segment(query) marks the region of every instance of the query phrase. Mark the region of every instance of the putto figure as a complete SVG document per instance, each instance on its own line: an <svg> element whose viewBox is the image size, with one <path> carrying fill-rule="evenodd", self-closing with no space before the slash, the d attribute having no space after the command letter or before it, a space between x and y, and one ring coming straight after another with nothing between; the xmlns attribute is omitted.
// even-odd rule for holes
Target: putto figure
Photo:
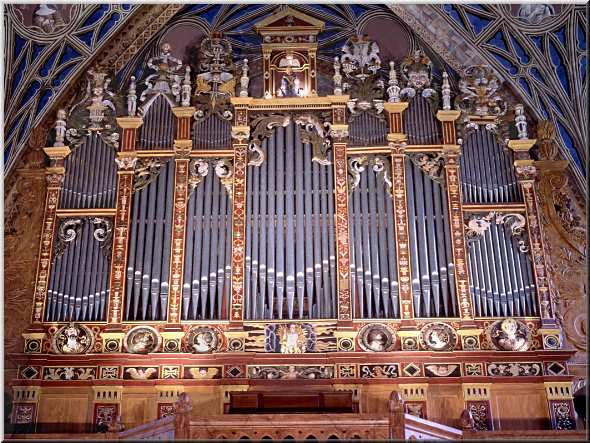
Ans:
<svg viewBox="0 0 590 443"><path fill-rule="evenodd" d="M490 326L489 333L490 339L492 343L497 349L507 351L524 351L528 349L531 339L531 335L529 329L522 323L512 318L508 318L506 319L497 321Z"/></svg>
<svg viewBox="0 0 590 443"><path fill-rule="evenodd" d="M81 354L87 352L91 347L94 342L94 338L92 332L86 326L70 323L57 331L53 338L53 348L55 352L63 354Z"/></svg>
<svg viewBox="0 0 590 443"><path fill-rule="evenodd" d="M291 323L287 326L281 325L278 330L278 334L280 338L280 349L282 354L296 354L305 353L306 347L306 336L305 331L300 325Z"/></svg>

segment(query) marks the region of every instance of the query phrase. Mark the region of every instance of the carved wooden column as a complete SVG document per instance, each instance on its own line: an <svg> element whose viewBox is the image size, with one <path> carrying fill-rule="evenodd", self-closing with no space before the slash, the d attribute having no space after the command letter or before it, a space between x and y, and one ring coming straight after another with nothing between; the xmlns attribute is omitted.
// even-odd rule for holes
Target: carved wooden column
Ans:
<svg viewBox="0 0 590 443"><path fill-rule="evenodd" d="M490 402L491 394L491 383L463 383L462 386L463 396L465 408L470 414L473 420L473 426L472 430L477 431L482 431L493 430L493 419L491 413L491 406Z"/></svg>
<svg viewBox="0 0 590 443"><path fill-rule="evenodd" d="M56 213L62 184L64 179L65 171L64 164L65 158L71 151L67 146L60 147L48 147L43 149L50 159L50 165L46 170L47 190L44 213L38 264L37 267L32 319L33 328L39 327L43 321L45 298L46 300L48 281L49 281L53 242L55 229L56 217Z"/></svg>
<svg viewBox="0 0 590 443"><path fill-rule="evenodd" d="M136 132L143 122L142 118L132 117L117 118L117 123L122 129L121 151L117 155L116 161L118 168L118 179L116 199L116 210L114 224L114 233L110 280L109 286L110 290L107 313L107 330L120 331L123 318L123 303L125 292L125 276L127 264L127 254L134 175L134 169L137 158L135 154ZM119 332L114 332L115 336L103 336L105 343L110 340L112 348L111 352L121 352L123 334Z"/></svg>
<svg viewBox="0 0 590 443"><path fill-rule="evenodd" d="M352 320L353 316L352 307L350 273L350 252L349 247L348 192L347 152L348 126L346 122L346 102L349 96L329 96L332 106L332 124L330 129L333 145L335 212L335 227L337 266L337 292L338 308L337 319L338 329L347 329L352 328Z"/></svg>
<svg viewBox="0 0 590 443"><path fill-rule="evenodd" d="M230 329L237 330L242 330L243 315L245 259L245 244L246 214L245 210L246 200L246 172L248 161L248 141L250 134L250 128L248 124L248 105L253 98L231 98L235 108L232 133L234 156L234 169L232 209L232 254L231 259L232 273L231 280ZM242 339L236 336L231 338Z"/></svg>
<svg viewBox="0 0 590 443"><path fill-rule="evenodd" d="M576 429L576 419L573 401L572 388L572 382L544 382L548 403L552 429L557 430L571 430Z"/></svg>
<svg viewBox="0 0 590 443"><path fill-rule="evenodd" d="M123 386L93 386L92 389L93 393L92 412L93 421L92 422L97 432L100 425L107 427L115 423L117 416L121 414L121 405L123 390Z"/></svg>
<svg viewBox="0 0 590 443"><path fill-rule="evenodd" d="M533 139L509 140L508 145L514 152L517 179L521 190L525 206L531 258L533 263L533 268L540 311L542 329L552 331L557 330L554 308L550 295L547 267L541 229L541 223L538 210L535 183L537 173L534 161L530 159L529 151L537 141Z"/></svg>
<svg viewBox="0 0 590 443"><path fill-rule="evenodd" d="M190 124L191 118L195 111L194 107L180 107L172 109L177 121L177 127L176 138L174 142L175 162L175 173L173 203L173 224L170 257L170 287L168 300L167 323L167 329L180 329L180 322L182 294L182 280L184 269L184 259L186 224L186 217L188 193L189 157L192 147L192 142L190 138ZM166 337L174 342L175 337ZM166 349L166 342L163 347Z"/></svg>
<svg viewBox="0 0 590 443"><path fill-rule="evenodd" d="M443 135L443 152L445 156L445 177L447 185L447 191L450 219L451 241L453 257L455 268L455 281L461 324L461 338L463 346L467 337L475 337L478 345L481 331L475 328L467 267L467 256L463 217L461 183L459 171L459 163L460 147L457 143L455 127L455 122L460 115L460 111L450 110L439 110L436 117L442 123ZM473 350L473 345L467 348Z"/></svg>
<svg viewBox="0 0 590 443"><path fill-rule="evenodd" d="M18 431L30 433L34 432L34 424L36 423L38 414L38 406L41 390L41 386L13 386L13 403L11 419L11 423L17 426Z"/></svg>

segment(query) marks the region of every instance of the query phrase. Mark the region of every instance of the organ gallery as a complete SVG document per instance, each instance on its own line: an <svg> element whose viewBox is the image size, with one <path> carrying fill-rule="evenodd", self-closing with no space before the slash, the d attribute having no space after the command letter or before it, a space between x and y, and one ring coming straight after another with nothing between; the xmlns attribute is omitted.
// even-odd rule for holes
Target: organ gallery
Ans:
<svg viewBox="0 0 590 443"><path fill-rule="evenodd" d="M566 152L560 125L525 101L506 74L488 63L460 63L411 19L404 6L228 5L104 5L103 16L128 25L127 35L115 33L67 85L31 135L22 158L5 178L5 335L14 339L6 344L5 399L7 437L69 439L437 439L448 440L502 438L585 439L585 420L585 370L585 203ZM34 11L34 17L63 18L30 27L48 45L49 34L87 29L93 5L64 10L50 5ZM530 26L560 14L554 9L520 9L512 18ZM39 47L15 40L15 60L24 60ZM99 46L102 21L91 43ZM7 136L16 151L18 136ZM575 7L560 12L577 17Z"/></svg>

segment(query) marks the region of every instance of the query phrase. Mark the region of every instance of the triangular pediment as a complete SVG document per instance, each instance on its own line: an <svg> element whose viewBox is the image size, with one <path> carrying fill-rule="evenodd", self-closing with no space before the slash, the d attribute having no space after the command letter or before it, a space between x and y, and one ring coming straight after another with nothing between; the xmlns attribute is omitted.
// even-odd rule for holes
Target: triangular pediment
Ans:
<svg viewBox="0 0 590 443"><path fill-rule="evenodd" d="M262 20L255 24L255 28L258 32L263 33L267 31L271 32L275 30L293 28L303 29L307 28L311 31L321 31L324 27L324 22L289 7L287 7L277 11L276 13Z"/></svg>

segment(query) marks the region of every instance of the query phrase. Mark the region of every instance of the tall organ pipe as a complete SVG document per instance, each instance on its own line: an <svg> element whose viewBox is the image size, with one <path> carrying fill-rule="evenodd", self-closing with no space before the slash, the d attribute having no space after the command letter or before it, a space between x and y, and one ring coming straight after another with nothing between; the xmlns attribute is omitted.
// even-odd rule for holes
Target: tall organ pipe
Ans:
<svg viewBox="0 0 590 443"><path fill-rule="evenodd" d="M248 256L248 244L256 251L257 269L252 266L246 269L246 279L256 279L257 283L245 285L245 305L250 306L256 305L257 309L246 310L248 319L315 318L327 318L335 312L335 259L335 238L330 231L333 227L333 194L328 188L331 182L330 167L312 161L312 146L299 140L299 130L292 124L284 128L276 128L271 136L262 143L267 155L263 166L248 166L248 175L253 186L247 188L247 221L246 232L258 232L257 237L253 234L246 241L246 250Z"/></svg>
<svg viewBox="0 0 590 443"><path fill-rule="evenodd" d="M355 316L359 318L399 318L398 295L398 289L393 207L391 197L387 192L383 177L373 169L374 161L372 157L365 169L361 174L358 186L353 189L349 197L351 244L351 267L354 271L353 288L356 297Z"/></svg>
<svg viewBox="0 0 590 443"><path fill-rule="evenodd" d="M231 218L231 206L229 197L214 171L214 162L209 167L208 174L203 178L189 198L187 217L187 231L185 247L185 270L183 280L183 303L188 300L182 310L183 320L215 320L224 318L224 298L229 295L229 280L225 275L228 271L230 256L226 246L231 243L231 232L229 225ZM204 245L209 237L209 246Z"/></svg>
<svg viewBox="0 0 590 443"><path fill-rule="evenodd" d="M126 293L128 297L127 308L125 317L127 321L166 320L168 286L169 260L172 224L175 160L168 160L162 167L156 180L133 195L134 202L131 217L131 229Z"/></svg>
<svg viewBox="0 0 590 443"><path fill-rule="evenodd" d="M448 222L448 204L445 191L439 183L434 181L408 159L406 159L406 181L409 233L412 281L412 292L416 317L452 317L458 315L454 283L454 265L452 261L452 256L450 240L450 228Z"/></svg>

